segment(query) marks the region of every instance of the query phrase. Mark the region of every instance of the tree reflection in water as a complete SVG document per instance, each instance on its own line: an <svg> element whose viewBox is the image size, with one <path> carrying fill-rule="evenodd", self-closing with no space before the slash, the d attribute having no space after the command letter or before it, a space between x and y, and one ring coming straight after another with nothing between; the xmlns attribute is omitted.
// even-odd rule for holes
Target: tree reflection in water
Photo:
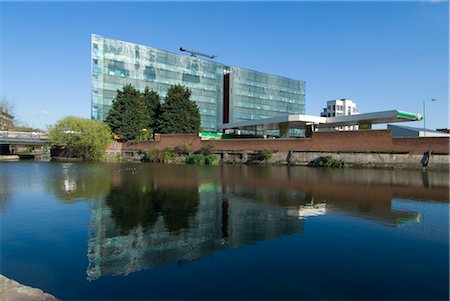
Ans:
<svg viewBox="0 0 450 301"><path fill-rule="evenodd" d="M111 174L112 187L104 198L91 203L90 237L88 247L89 266L87 270L88 279L93 280L105 275L121 275L165 264L185 262L206 256L212 252L226 248L235 248L261 241L295 233L301 233L306 219L330 214L351 215L390 227L397 227L407 221L413 223L421 221L419 213L392 200L405 199L431 200L448 202L448 175L444 173L432 173L424 175L419 171L357 170L320 170L301 167L258 167L236 166L206 167L142 164L116 165Z"/></svg>
<svg viewBox="0 0 450 301"><path fill-rule="evenodd" d="M106 203L110 209L112 218L119 229L121 234L127 234L133 229L140 225L145 231L153 226L161 214L163 218L166 228L170 231L175 232L187 228L189 218L195 214L199 203L199 196L197 190L185 190L177 189L173 190L166 188L156 188L152 185L149 190L142 191L145 186L138 182L131 180L124 183L119 187L114 187L105 199Z"/></svg>

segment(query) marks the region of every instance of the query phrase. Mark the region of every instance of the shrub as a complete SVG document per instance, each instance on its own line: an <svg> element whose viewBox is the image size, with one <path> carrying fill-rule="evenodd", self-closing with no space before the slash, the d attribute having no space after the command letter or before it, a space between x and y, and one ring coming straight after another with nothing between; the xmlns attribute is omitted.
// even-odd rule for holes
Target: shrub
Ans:
<svg viewBox="0 0 450 301"><path fill-rule="evenodd" d="M187 164L200 165L218 165L220 164L220 160L219 156L213 154L207 155L206 156L202 154L195 154L191 155L186 158L186 162Z"/></svg>
<svg viewBox="0 0 450 301"><path fill-rule="evenodd" d="M309 166L320 167L342 168L347 167L347 164L341 159L336 159L329 155L327 156L323 156L316 159L308 163Z"/></svg>
<svg viewBox="0 0 450 301"><path fill-rule="evenodd" d="M189 144L185 142L184 142L180 145L176 146L173 150L175 154L180 155L190 154L192 151L192 146Z"/></svg>
<svg viewBox="0 0 450 301"><path fill-rule="evenodd" d="M205 165L206 162L205 157L203 154L195 154L191 155L186 158L186 162L187 164L200 165Z"/></svg>
<svg viewBox="0 0 450 301"><path fill-rule="evenodd" d="M146 162L161 163L167 163L174 159L174 153L172 149L168 148L165 148L161 150L159 149L154 149L144 154L142 161Z"/></svg>
<svg viewBox="0 0 450 301"><path fill-rule="evenodd" d="M257 153L256 157L258 161L266 161L271 159L273 154L273 151L269 149L263 149Z"/></svg>
<svg viewBox="0 0 450 301"><path fill-rule="evenodd" d="M205 164L208 165L219 165L220 161L220 160L219 156L213 154L209 154L211 155L205 156Z"/></svg>
<svg viewBox="0 0 450 301"><path fill-rule="evenodd" d="M202 154L206 156L213 154L215 150L215 148L214 144L210 143L207 143L203 145L198 152L198 153Z"/></svg>

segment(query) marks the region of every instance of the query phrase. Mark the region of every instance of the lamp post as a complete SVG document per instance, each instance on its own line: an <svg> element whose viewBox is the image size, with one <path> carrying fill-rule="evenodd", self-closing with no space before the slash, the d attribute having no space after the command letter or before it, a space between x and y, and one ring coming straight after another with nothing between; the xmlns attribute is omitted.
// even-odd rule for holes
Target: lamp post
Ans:
<svg viewBox="0 0 450 301"><path fill-rule="evenodd" d="M425 103L426 105L426 100L423 100L423 114L424 126L423 131L424 129L424 135L426 138L426 107ZM436 99L432 98L431 101L436 101Z"/></svg>

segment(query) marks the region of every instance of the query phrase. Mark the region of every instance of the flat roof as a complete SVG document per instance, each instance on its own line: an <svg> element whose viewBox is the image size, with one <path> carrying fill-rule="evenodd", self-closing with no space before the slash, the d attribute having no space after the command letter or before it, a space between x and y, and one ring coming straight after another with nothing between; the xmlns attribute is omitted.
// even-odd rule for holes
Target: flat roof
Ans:
<svg viewBox="0 0 450 301"><path fill-rule="evenodd" d="M351 115L346 116L326 117L298 114L291 114L283 116L271 118L260 119L230 123L220 125L219 129L265 130L278 130L282 127L295 128L305 128L307 125L312 124L319 128L325 128L356 125L367 124L380 124L398 122L403 122L418 121L423 119L422 115L417 113L413 113L397 110L390 110L388 111L384 111Z"/></svg>

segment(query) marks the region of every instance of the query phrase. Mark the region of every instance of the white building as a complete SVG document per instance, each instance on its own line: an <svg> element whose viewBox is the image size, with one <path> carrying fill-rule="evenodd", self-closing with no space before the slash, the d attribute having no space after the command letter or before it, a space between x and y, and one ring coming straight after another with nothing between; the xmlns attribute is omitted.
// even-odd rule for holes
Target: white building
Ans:
<svg viewBox="0 0 450 301"><path fill-rule="evenodd" d="M322 117L329 117L346 116L358 114L356 107L356 103L352 100L343 98L345 99L339 99L331 100L327 102L327 107L323 109L320 115ZM358 130L358 126L343 126L345 127L328 128L322 130Z"/></svg>

